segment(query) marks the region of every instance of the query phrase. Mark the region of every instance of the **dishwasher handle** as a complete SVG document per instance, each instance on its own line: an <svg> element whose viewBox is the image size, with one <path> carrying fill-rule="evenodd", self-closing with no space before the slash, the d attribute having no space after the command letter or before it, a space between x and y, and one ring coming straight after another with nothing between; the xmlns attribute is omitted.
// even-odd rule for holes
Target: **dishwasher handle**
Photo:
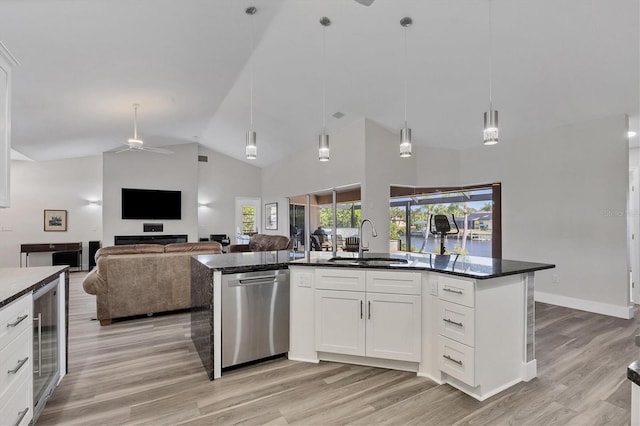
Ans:
<svg viewBox="0 0 640 426"><path fill-rule="evenodd" d="M276 276L272 276L274 277L263 277L243 279L237 280L237 285L242 286L253 285L272 284L278 282L278 277Z"/></svg>
<svg viewBox="0 0 640 426"><path fill-rule="evenodd" d="M266 285L287 282L289 278L289 274L270 274L259 276L243 277L239 277L231 279L227 281L227 286L230 287L251 286L254 285Z"/></svg>

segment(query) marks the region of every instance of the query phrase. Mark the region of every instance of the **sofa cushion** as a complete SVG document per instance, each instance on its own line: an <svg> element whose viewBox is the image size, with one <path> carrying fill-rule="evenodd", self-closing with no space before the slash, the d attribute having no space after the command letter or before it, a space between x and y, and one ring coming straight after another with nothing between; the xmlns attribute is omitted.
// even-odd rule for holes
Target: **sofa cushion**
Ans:
<svg viewBox="0 0 640 426"><path fill-rule="evenodd" d="M174 243L165 245L165 253L180 252L197 252L201 251L222 253L222 247L220 243L213 241L206 241L208 242Z"/></svg>

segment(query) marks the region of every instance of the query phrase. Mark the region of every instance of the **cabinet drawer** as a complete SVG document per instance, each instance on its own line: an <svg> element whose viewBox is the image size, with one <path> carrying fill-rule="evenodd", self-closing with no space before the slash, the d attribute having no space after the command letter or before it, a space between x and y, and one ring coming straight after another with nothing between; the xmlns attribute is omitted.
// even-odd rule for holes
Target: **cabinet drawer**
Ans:
<svg viewBox="0 0 640 426"><path fill-rule="evenodd" d="M365 271L345 268L320 268L315 270L315 288L320 289L352 291L365 291Z"/></svg>
<svg viewBox="0 0 640 426"><path fill-rule="evenodd" d="M475 302L474 291L474 282L442 276L438 276L438 294L440 299L464 305L470 307L474 307Z"/></svg>
<svg viewBox="0 0 640 426"><path fill-rule="evenodd" d="M438 302L439 308L439 333L444 336L456 341L472 347L475 346L475 312L473 308L441 300Z"/></svg>
<svg viewBox="0 0 640 426"><path fill-rule="evenodd" d="M1 418L0 423L11 425L28 425L33 418L32 393L31 376L23 375L20 381L6 391L0 399L0 414Z"/></svg>
<svg viewBox="0 0 640 426"><path fill-rule="evenodd" d="M445 373L460 380L465 383L471 386L475 386L475 373L474 369L475 359L475 352L474 348L465 345L442 336L439 336L438 354L440 370Z"/></svg>
<svg viewBox="0 0 640 426"><path fill-rule="evenodd" d="M32 298L30 293L6 306L0 310L0 349L6 346L14 339L21 334L24 330L32 328Z"/></svg>
<svg viewBox="0 0 640 426"><path fill-rule="evenodd" d="M366 273L366 291L369 292L417 295L421 295L421 273L415 273L392 271L376 271L368 270Z"/></svg>
<svg viewBox="0 0 640 426"><path fill-rule="evenodd" d="M0 350L0 393L9 388L18 381L24 371L31 371L32 367L32 362L30 356L31 340L31 328L25 331L19 336L13 340L11 344Z"/></svg>

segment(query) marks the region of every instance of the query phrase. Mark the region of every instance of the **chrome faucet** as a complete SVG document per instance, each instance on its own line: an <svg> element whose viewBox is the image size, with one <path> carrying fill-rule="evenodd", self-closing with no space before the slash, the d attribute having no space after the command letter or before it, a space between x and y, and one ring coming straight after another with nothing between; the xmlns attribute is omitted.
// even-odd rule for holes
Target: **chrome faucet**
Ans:
<svg viewBox="0 0 640 426"><path fill-rule="evenodd" d="M359 243L359 257L363 257L364 252L369 250L369 246L364 246L363 241L363 237L362 232L365 222L369 222L371 226L372 230L372 237L377 237L377 233L375 228L371 220L367 219L363 219L361 222L359 229L358 235Z"/></svg>

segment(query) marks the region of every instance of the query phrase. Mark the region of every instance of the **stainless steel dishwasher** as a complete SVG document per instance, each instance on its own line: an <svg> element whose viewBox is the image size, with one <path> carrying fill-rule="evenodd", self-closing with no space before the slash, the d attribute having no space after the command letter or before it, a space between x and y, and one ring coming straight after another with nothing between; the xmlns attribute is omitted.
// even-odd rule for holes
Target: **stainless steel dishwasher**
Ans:
<svg viewBox="0 0 640 426"><path fill-rule="evenodd" d="M221 304L221 338L222 368L257 360L275 355L286 353L289 349L289 269L279 269L226 275L222 275Z"/></svg>

